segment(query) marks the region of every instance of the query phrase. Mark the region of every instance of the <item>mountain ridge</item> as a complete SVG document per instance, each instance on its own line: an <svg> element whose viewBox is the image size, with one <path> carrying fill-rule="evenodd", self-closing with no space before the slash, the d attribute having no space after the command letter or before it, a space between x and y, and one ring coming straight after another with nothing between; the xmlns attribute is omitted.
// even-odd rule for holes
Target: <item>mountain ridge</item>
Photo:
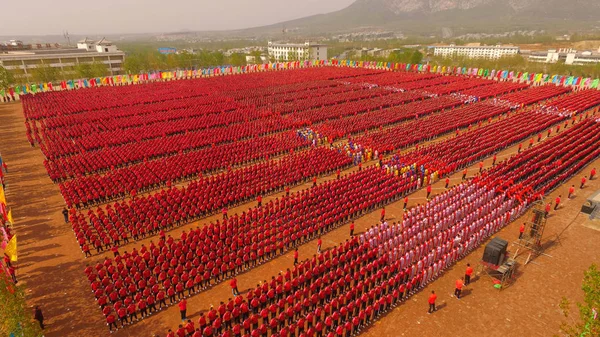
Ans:
<svg viewBox="0 0 600 337"><path fill-rule="evenodd" d="M451 28L458 33L545 29L549 30L566 29L578 29L587 27L600 26L600 1L593 0L395 0L358 0L341 10L325 14L320 14L267 26L248 29L247 31L260 33L281 32L281 27L292 28L300 33L315 33L350 31L362 28L400 30L407 33L420 33L425 34L438 32L443 28Z"/></svg>

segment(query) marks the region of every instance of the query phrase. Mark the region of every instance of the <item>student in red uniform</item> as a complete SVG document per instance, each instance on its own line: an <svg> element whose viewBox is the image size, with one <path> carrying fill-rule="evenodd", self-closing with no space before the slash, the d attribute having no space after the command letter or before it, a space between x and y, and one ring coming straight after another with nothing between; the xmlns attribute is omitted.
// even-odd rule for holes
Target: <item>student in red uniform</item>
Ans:
<svg viewBox="0 0 600 337"><path fill-rule="evenodd" d="M525 231L525 223L524 223L520 225L519 234L520 232L519 236L519 239L522 239L523 235Z"/></svg>
<svg viewBox="0 0 600 337"><path fill-rule="evenodd" d="M492 166L495 166L497 159L497 155L495 154L494 153Z"/></svg>
<svg viewBox="0 0 600 337"><path fill-rule="evenodd" d="M587 177L585 176L581 178L581 182L580 189L583 189L584 188L587 181Z"/></svg>
<svg viewBox="0 0 600 337"><path fill-rule="evenodd" d="M479 164L479 173L482 173L484 165L483 161L482 160Z"/></svg>
<svg viewBox="0 0 600 337"><path fill-rule="evenodd" d="M355 225L353 221L350 225L350 236L353 237L354 235L354 233Z"/></svg>
<svg viewBox="0 0 600 337"><path fill-rule="evenodd" d="M451 180L447 177L445 180L445 188L448 189L450 181Z"/></svg>
<svg viewBox="0 0 600 337"><path fill-rule="evenodd" d="M431 294L428 299L429 307L428 314L430 314L435 311L436 311L435 303L437 298L437 295L434 293L436 292L432 290Z"/></svg>
<svg viewBox="0 0 600 337"><path fill-rule="evenodd" d="M427 199L428 201L432 190L432 186L430 185L428 185L426 190L427 190Z"/></svg>
<svg viewBox="0 0 600 337"><path fill-rule="evenodd" d="M404 200L404 204L403 208L405 212L407 209L408 200L408 196L405 196Z"/></svg>
<svg viewBox="0 0 600 337"><path fill-rule="evenodd" d="M257 203L258 207L261 207L262 205L262 197L263 196L259 195L257 197Z"/></svg>
<svg viewBox="0 0 600 337"><path fill-rule="evenodd" d="M321 237L318 237L317 244L317 254L320 254L322 245L322 241Z"/></svg>
<svg viewBox="0 0 600 337"><path fill-rule="evenodd" d="M548 203L545 208L545 217L547 218L551 209L551 203Z"/></svg>
<svg viewBox="0 0 600 337"><path fill-rule="evenodd" d="M181 316L181 320L185 322L186 318L187 318L186 314L187 306L187 302L184 297L184 299L181 300L178 305L180 312Z"/></svg>
<svg viewBox="0 0 600 337"><path fill-rule="evenodd" d="M470 265L468 262L464 277L465 281L464 284L468 286L469 285L471 281L471 277L473 273L473 269Z"/></svg>
<svg viewBox="0 0 600 337"><path fill-rule="evenodd" d="M555 200L555 205L554 210L557 210L559 207L561 199L561 198L560 194Z"/></svg>
<svg viewBox="0 0 600 337"><path fill-rule="evenodd" d="M186 335L186 331L184 327L180 324L177 329L176 332L177 337L185 337Z"/></svg>
<svg viewBox="0 0 600 337"><path fill-rule="evenodd" d="M380 219L382 223L385 219L385 207L383 207L381 211L381 217Z"/></svg>
<svg viewBox="0 0 600 337"><path fill-rule="evenodd" d="M594 180L597 172L596 173L596 168L593 168L590 173L590 180Z"/></svg>
<svg viewBox="0 0 600 337"><path fill-rule="evenodd" d="M466 167L463 171L462 180L465 180L467 176L467 173L468 171Z"/></svg>
<svg viewBox="0 0 600 337"><path fill-rule="evenodd" d="M118 328L115 321L115 317L111 312L106 318L107 324L109 328L110 333L113 333L113 329L112 331L113 325L116 331Z"/></svg>
<svg viewBox="0 0 600 337"><path fill-rule="evenodd" d="M464 283L462 278L461 278L456 281L455 293L454 291L454 293L457 299L460 299L460 297Z"/></svg>
<svg viewBox="0 0 600 337"><path fill-rule="evenodd" d="M297 265L298 263L298 258L299 254L297 246L294 251L294 265Z"/></svg>
<svg viewBox="0 0 600 337"><path fill-rule="evenodd" d="M575 190L575 188L573 184L570 188L569 186L568 195L568 199L571 199L574 194Z"/></svg>
<svg viewBox="0 0 600 337"><path fill-rule="evenodd" d="M231 289L232 287L232 292L234 296L234 297L239 295L240 294L238 290L237 284L237 280L235 277L231 279L230 283Z"/></svg>

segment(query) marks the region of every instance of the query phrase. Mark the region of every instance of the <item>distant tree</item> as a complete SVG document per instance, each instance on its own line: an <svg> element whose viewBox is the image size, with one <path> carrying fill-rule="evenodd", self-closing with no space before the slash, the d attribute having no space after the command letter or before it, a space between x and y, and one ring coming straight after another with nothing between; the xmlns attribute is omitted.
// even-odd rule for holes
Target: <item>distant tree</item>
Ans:
<svg viewBox="0 0 600 337"><path fill-rule="evenodd" d="M9 336L12 334L16 336L37 337L42 336L38 323L33 318L33 310L27 306L25 299L25 293L23 287L15 285L7 279L5 275L0 275L0 304L2 309L0 311L0 336Z"/></svg>
<svg viewBox="0 0 600 337"><path fill-rule="evenodd" d="M600 272L595 264L592 264L588 270L584 272L584 278L582 284L582 288L584 295L584 303L577 303L579 314L579 318L574 318L570 317L571 310L569 301L565 298L561 301L560 306L565 317L570 319L571 323L561 323L561 330L565 336L574 337L589 337L600 336L600 319L596 318L600 309Z"/></svg>
<svg viewBox="0 0 600 337"><path fill-rule="evenodd" d="M418 50L414 50L410 58L410 63L413 64L418 64L422 62L423 58L423 54L419 51Z"/></svg>
<svg viewBox="0 0 600 337"><path fill-rule="evenodd" d="M245 66L246 64L246 57L244 54L238 53L234 53L229 57L229 61L228 63L234 66Z"/></svg>
<svg viewBox="0 0 600 337"><path fill-rule="evenodd" d="M101 77L106 76L110 74L110 72L106 64L102 63L103 62L94 61L91 65L92 77Z"/></svg>
<svg viewBox="0 0 600 337"><path fill-rule="evenodd" d="M42 83L53 82L59 79L61 75L59 69L51 66L47 64L41 63L31 70L32 77L35 82Z"/></svg>
<svg viewBox="0 0 600 337"><path fill-rule="evenodd" d="M94 77L93 75L93 71L90 63L80 63L75 66L76 76L78 78L90 78Z"/></svg>
<svg viewBox="0 0 600 337"><path fill-rule="evenodd" d="M146 70L143 65L142 56L138 54L134 54L132 55L128 55L125 59L123 63L123 67L126 72L132 74L138 74Z"/></svg>
<svg viewBox="0 0 600 337"><path fill-rule="evenodd" d="M210 65L214 66L223 65L225 62L225 57L223 53L218 51L216 51L211 53L212 64Z"/></svg>
<svg viewBox="0 0 600 337"><path fill-rule="evenodd" d="M298 52L291 52L291 51L287 53L287 61L298 61L300 58Z"/></svg>
<svg viewBox="0 0 600 337"><path fill-rule="evenodd" d="M262 56L260 51L256 50L257 51L252 51L249 55L254 57L254 63L257 64L262 64L262 61L261 56Z"/></svg>
<svg viewBox="0 0 600 337"><path fill-rule="evenodd" d="M7 89L12 86L15 82L15 78L14 78L13 74L6 69L4 67L0 66L0 89L6 90Z"/></svg>

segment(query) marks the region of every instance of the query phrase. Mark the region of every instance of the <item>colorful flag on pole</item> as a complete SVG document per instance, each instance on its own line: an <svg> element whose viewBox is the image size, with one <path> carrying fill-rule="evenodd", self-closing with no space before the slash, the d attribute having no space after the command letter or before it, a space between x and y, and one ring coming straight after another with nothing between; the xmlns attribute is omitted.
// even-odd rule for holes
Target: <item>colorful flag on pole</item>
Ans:
<svg viewBox="0 0 600 337"><path fill-rule="evenodd" d="M17 235L14 235L8 243L5 248L5 254L10 258L11 262L17 262Z"/></svg>
<svg viewBox="0 0 600 337"><path fill-rule="evenodd" d="M14 221L12 215L12 209L9 209L7 213L7 220L12 224L10 225L14 225Z"/></svg>

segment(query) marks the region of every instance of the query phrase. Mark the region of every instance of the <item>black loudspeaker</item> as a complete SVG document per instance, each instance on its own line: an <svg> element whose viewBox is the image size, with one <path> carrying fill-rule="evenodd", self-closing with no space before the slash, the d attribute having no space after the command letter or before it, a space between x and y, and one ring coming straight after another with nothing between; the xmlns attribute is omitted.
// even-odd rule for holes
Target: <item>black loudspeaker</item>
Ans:
<svg viewBox="0 0 600 337"><path fill-rule="evenodd" d="M483 260L484 262L489 263L495 265L501 265L506 254L507 249L508 245L508 242L502 239L496 237L489 242L486 246L484 251Z"/></svg>
<svg viewBox="0 0 600 337"><path fill-rule="evenodd" d="M597 207L590 202L585 203L587 204L582 205L581 212L585 214L591 215L595 209Z"/></svg>

